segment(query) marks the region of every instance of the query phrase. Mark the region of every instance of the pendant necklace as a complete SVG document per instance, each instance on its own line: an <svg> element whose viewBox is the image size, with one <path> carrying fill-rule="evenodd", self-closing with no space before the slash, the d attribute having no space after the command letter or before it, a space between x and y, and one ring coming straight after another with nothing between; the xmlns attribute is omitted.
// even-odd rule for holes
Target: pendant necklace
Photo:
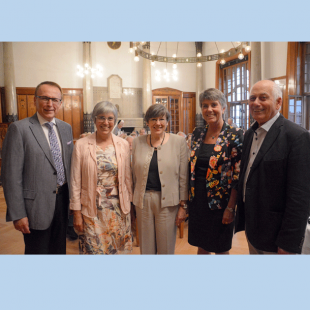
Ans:
<svg viewBox="0 0 310 310"><path fill-rule="evenodd" d="M162 145L164 141L165 137L165 133L164 131L164 136L162 141L160 145ZM151 133L150 135L150 144L152 148L153 146L151 140ZM154 147L154 150L157 151L157 147Z"/></svg>

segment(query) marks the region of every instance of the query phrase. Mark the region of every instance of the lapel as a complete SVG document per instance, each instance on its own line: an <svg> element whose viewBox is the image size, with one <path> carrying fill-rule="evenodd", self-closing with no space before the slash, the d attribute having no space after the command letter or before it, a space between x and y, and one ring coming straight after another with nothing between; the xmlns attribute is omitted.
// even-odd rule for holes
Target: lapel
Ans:
<svg viewBox="0 0 310 310"><path fill-rule="evenodd" d="M56 170L49 145L45 135L37 117L37 116L36 112L32 117L29 118L30 126L29 126L37 142L43 151L45 155L55 170Z"/></svg>
<svg viewBox="0 0 310 310"><path fill-rule="evenodd" d="M89 148L90 156L94 161L97 165L96 154L96 132L88 136L88 146Z"/></svg>
<svg viewBox="0 0 310 310"><path fill-rule="evenodd" d="M242 158L241 163L242 165L240 173L239 180L243 180L244 175L246 171L249 159L249 156L253 138L254 132L258 126L257 127L257 123L255 123L248 131L244 140L244 142L247 141L249 142L242 144L245 146L242 151ZM241 183L243 183L242 181Z"/></svg>
<svg viewBox="0 0 310 310"><path fill-rule="evenodd" d="M119 139L122 139L118 137L112 133L112 139L115 149L116 156L117 162L119 166L119 170L120 169L121 157L121 150L120 143L121 143Z"/></svg>
<svg viewBox="0 0 310 310"><path fill-rule="evenodd" d="M253 172L258 166L261 161L267 152L272 146L274 142L277 138L280 132L283 125L283 121L284 117L280 115L273 125L272 125L265 138L254 161L248 177L248 181ZM251 148L251 143L249 143ZM253 134L252 132L252 136L253 138Z"/></svg>

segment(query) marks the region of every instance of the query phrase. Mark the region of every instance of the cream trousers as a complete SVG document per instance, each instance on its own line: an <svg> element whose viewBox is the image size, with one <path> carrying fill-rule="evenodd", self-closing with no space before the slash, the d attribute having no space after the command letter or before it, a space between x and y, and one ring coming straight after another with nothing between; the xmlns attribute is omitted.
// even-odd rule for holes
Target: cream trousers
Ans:
<svg viewBox="0 0 310 310"><path fill-rule="evenodd" d="M144 196L143 209L136 207L137 220L138 224L140 244L140 250L141 254L174 254L176 239L176 232L177 228L175 221L179 206L174 206L161 208L161 192L157 191L146 191Z"/></svg>

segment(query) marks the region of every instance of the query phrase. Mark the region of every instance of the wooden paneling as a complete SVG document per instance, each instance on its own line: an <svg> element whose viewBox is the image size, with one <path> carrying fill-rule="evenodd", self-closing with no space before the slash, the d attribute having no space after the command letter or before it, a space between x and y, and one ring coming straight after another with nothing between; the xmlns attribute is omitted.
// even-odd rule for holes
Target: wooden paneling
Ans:
<svg viewBox="0 0 310 310"><path fill-rule="evenodd" d="M297 71L297 61L298 57L300 57L299 53L300 47L300 43L298 42L288 42L287 54L286 85L285 98L284 96L283 104L282 113L285 118L288 118L288 107L289 105L288 100L288 96L291 95L297 95L297 81L296 77Z"/></svg>
<svg viewBox="0 0 310 310"><path fill-rule="evenodd" d="M72 96L72 121L73 137L74 139L78 139L81 133L81 117L80 119L81 111L81 103L80 96Z"/></svg>
<svg viewBox="0 0 310 310"><path fill-rule="evenodd" d="M71 105L72 100L71 96L65 95L63 97L63 120L68 123L72 126L72 103Z"/></svg>
<svg viewBox="0 0 310 310"><path fill-rule="evenodd" d="M67 89L63 89L63 101L61 106L56 117L68 123L72 126L73 136L75 140L79 138L80 135L83 131L83 93L82 89L69 89L65 88ZM19 120L30 117L36 113L36 108L34 102L34 98L35 88L25 87L20 88L16 88L18 104L18 112Z"/></svg>
<svg viewBox="0 0 310 310"><path fill-rule="evenodd" d="M196 104L196 93L192 92L185 93L184 91L183 95L182 118L183 121L181 129L185 134L192 133L195 127Z"/></svg>
<svg viewBox="0 0 310 310"><path fill-rule="evenodd" d="M34 100L34 95L27 95L28 112L28 116L32 116L33 115L36 113L36 108Z"/></svg>
<svg viewBox="0 0 310 310"><path fill-rule="evenodd" d="M19 120L21 120L28 117L28 108L27 99L27 95L19 95L17 96L18 106L18 112Z"/></svg>

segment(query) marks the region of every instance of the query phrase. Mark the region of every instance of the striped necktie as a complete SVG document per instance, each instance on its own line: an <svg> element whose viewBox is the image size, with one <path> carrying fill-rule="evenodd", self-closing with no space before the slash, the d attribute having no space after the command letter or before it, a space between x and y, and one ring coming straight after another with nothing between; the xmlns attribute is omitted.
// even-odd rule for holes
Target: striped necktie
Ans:
<svg viewBox="0 0 310 310"><path fill-rule="evenodd" d="M62 157L59 146L55 131L53 129L53 125L55 125L51 122L48 122L44 124L48 129L49 131L48 135L50 143L50 147L53 159L56 167L57 175L57 183L60 187L64 184L65 180L65 176L63 162Z"/></svg>

